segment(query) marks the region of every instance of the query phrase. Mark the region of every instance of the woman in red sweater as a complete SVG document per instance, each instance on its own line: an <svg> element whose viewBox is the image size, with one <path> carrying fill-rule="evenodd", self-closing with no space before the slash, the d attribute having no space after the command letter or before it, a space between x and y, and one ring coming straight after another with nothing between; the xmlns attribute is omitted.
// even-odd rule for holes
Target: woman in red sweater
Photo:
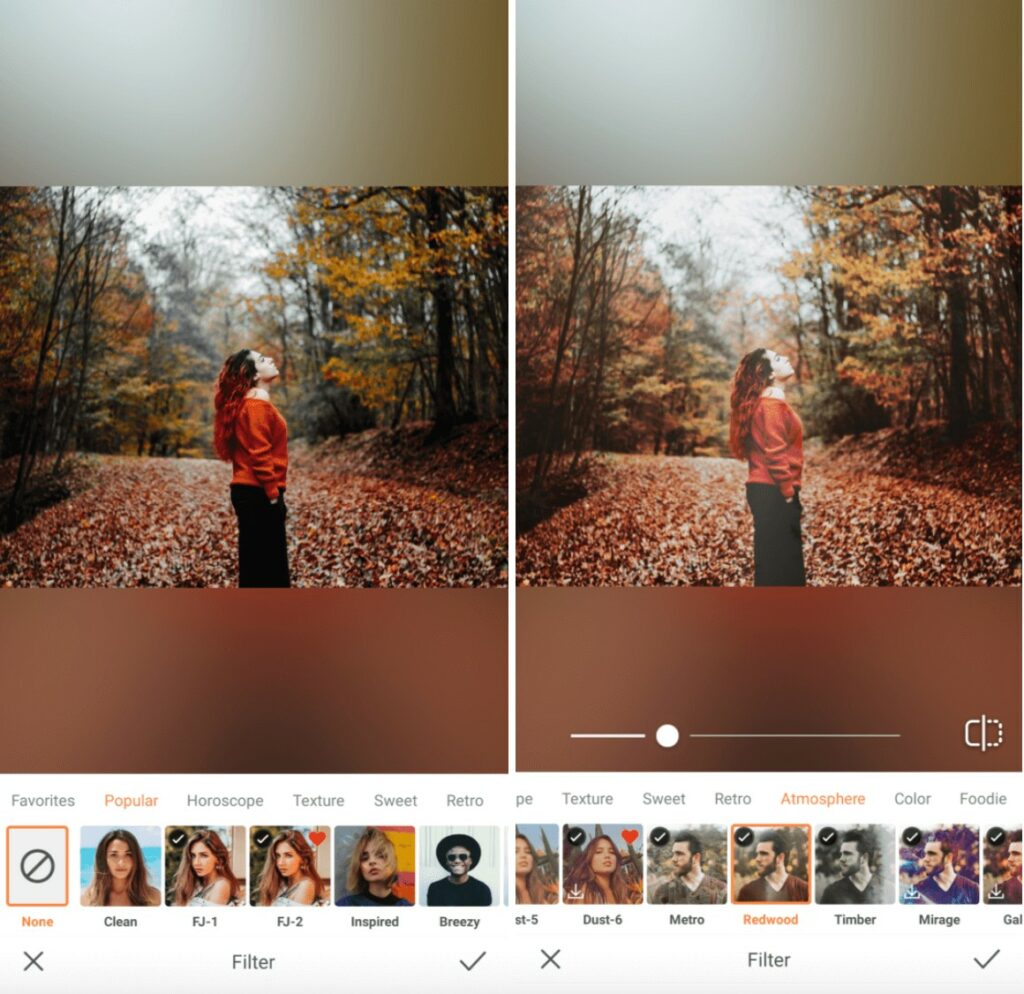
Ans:
<svg viewBox="0 0 1024 994"><path fill-rule="evenodd" d="M214 445L219 456L233 464L231 499L239 524L239 587L290 587L285 524L286 510L284 499L287 470L287 428L284 418L270 400L269 388L280 373L272 359L250 349L243 349L228 358L221 371L216 387Z"/></svg>
<svg viewBox="0 0 1024 994"><path fill-rule="evenodd" d="M783 383L795 373L788 359L768 349L760 348L743 357L735 374L731 398L730 446L735 457L748 460L747 499L754 518L754 586L802 586L806 583L802 549L800 489L803 464L802 425L799 418L786 401Z"/></svg>

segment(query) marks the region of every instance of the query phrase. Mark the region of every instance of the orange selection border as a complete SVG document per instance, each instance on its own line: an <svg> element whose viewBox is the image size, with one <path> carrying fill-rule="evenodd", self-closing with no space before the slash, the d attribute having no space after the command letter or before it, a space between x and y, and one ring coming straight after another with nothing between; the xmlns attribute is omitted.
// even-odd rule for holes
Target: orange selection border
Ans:
<svg viewBox="0 0 1024 994"><path fill-rule="evenodd" d="M729 826L729 849L730 865L729 869L730 903L738 907L805 906L813 904L813 844L812 825L805 823L760 823L740 822ZM808 896L806 901L785 901L781 902L757 901L739 901L733 891L735 883L735 865L736 855L735 830L741 827L755 829L782 829L786 830L801 829L805 831L807 836L807 890Z"/></svg>
<svg viewBox="0 0 1024 994"><path fill-rule="evenodd" d="M19 825L17 826L8 826L6 830L6 843L7 863L5 879L5 899L8 907L19 908L48 907L67 907L69 903L69 830L67 826L59 825ZM27 830L54 830L63 831L65 847L64 854L64 880L65 898L64 902L46 903L12 903L10 899L10 891L12 867L10 862L11 856L10 832L14 831Z"/></svg>

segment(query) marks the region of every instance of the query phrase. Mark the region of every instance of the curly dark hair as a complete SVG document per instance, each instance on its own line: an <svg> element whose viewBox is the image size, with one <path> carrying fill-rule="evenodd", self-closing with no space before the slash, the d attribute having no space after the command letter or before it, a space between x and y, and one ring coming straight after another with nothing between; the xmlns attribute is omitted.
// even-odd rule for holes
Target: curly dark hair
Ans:
<svg viewBox="0 0 1024 994"><path fill-rule="evenodd" d="M759 348L744 356L740 361L734 377L730 402L731 411L730 420L730 450L737 459L746 459L748 455L748 448L754 411L762 392L771 380L771 363L765 348Z"/></svg>
<svg viewBox="0 0 1024 994"><path fill-rule="evenodd" d="M243 401L256 380L256 367L251 348L244 348L229 357L225 362L218 377L214 401L215 413L214 446L219 458L231 462L235 441L235 423Z"/></svg>

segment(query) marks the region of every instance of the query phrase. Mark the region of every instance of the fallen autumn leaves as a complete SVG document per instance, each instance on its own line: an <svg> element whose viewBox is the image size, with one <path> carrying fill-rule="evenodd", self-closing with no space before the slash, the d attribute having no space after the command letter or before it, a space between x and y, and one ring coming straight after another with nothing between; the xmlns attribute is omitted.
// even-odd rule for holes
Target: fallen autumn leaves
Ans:
<svg viewBox="0 0 1024 994"><path fill-rule="evenodd" d="M314 448L293 446L287 492L290 565L294 587L400 587L495 586L507 583L507 522L503 426L480 425L444 445L424 446L422 429L405 430L397 443L392 432L363 433L366 438ZM228 587L237 585L237 529L229 498L230 466L213 460L89 456L75 477L79 487L71 498L47 509L0 539L0 581L6 586L105 587Z"/></svg>
<svg viewBox="0 0 1024 994"><path fill-rule="evenodd" d="M943 454L943 462L928 473L907 451L904 441L891 431L828 447L810 445L802 490L804 551L809 585L824 586L1018 585L1021 581L1020 464L1004 448L984 446ZM599 467L600 489L559 511L517 541L517 578L521 585L626 586L661 585L748 585L753 582L752 521L745 499L746 466L732 459L605 454Z"/></svg>

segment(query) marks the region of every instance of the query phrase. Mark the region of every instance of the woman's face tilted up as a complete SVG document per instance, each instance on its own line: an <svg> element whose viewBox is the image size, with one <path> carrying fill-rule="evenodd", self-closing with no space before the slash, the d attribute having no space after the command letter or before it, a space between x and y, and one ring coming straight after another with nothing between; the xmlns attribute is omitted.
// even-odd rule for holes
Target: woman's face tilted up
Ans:
<svg viewBox="0 0 1024 994"><path fill-rule="evenodd" d="M794 369L789 359L771 350L766 350L765 354L770 363L773 380L777 382L794 376Z"/></svg>
<svg viewBox="0 0 1024 994"><path fill-rule="evenodd" d="M279 377L280 373L273 359L255 351L251 351L250 356L256 366L257 384L264 384Z"/></svg>

